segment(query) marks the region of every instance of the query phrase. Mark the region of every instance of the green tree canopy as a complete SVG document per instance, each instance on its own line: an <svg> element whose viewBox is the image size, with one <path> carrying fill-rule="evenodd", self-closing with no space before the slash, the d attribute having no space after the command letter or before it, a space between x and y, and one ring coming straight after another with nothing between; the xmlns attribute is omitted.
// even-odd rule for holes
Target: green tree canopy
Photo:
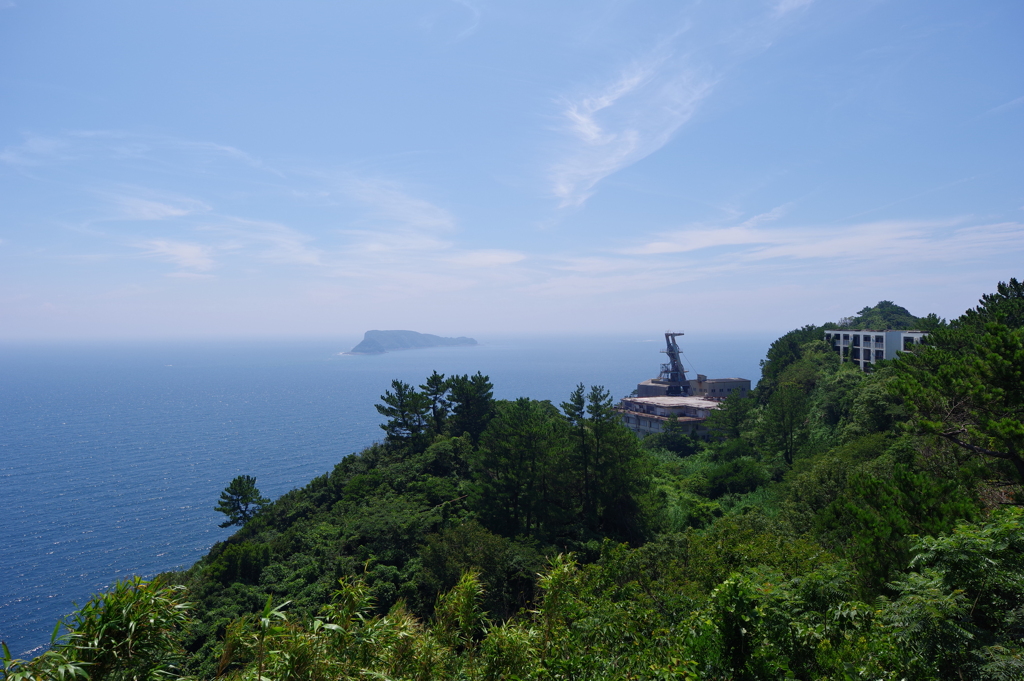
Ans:
<svg viewBox="0 0 1024 681"><path fill-rule="evenodd" d="M229 517L220 527L226 527L234 525L243 526L271 500L261 496L259 491L256 487L256 478L248 475L240 475L233 479L221 494L221 498L215 510L223 513Z"/></svg>
<svg viewBox="0 0 1024 681"><path fill-rule="evenodd" d="M988 322L996 322L1004 324L1010 328L1019 328L1024 327L1024 283L1012 277L1008 282L998 282L996 294L983 294L976 307L966 311L964 315L952 322L951 326L958 328L970 329L980 333Z"/></svg>
<svg viewBox="0 0 1024 681"><path fill-rule="evenodd" d="M499 402L495 415L481 438L481 449L478 462L480 490L486 498L486 503L480 503L481 510L491 525L504 535L537 534L550 530L551 521L558 516L559 503L568 496L564 486L565 466L563 459L563 423L557 409L548 402L520 398L509 402Z"/></svg>
<svg viewBox="0 0 1024 681"><path fill-rule="evenodd" d="M493 386L487 376L478 372L473 375L453 376L450 380L451 391L452 415L450 423L450 433L455 436L460 436L468 432L474 445L479 443L480 437L486 428L494 412Z"/></svg>
<svg viewBox="0 0 1024 681"><path fill-rule="evenodd" d="M921 319L911 314L907 309L888 300L879 301L874 307L865 307L859 311L855 317L849 319L848 323L844 327L854 329L917 329L921 324Z"/></svg>
<svg viewBox="0 0 1024 681"><path fill-rule="evenodd" d="M989 323L971 352L957 352L943 347L941 335L937 345L922 347L919 352L905 356L893 367L899 378L892 383L895 392L905 399L914 416L913 423L920 432L938 435L962 448L978 454L1006 461L1012 465L1017 484L1024 484L1024 329L1011 329L1000 323Z"/></svg>
<svg viewBox="0 0 1024 681"><path fill-rule="evenodd" d="M386 440L390 444L411 446L414 451L422 451L426 446L425 436L428 426L428 420L431 410L431 398L425 394L417 392L413 386L395 378L392 382L392 389L380 397L383 403L375 405L376 410L388 419L381 427L386 433Z"/></svg>
<svg viewBox="0 0 1024 681"><path fill-rule="evenodd" d="M432 435L437 435L445 432L450 413L451 404L449 398L451 386L451 381L445 379L444 374L440 374L435 370L420 387L430 406L428 421L429 429Z"/></svg>

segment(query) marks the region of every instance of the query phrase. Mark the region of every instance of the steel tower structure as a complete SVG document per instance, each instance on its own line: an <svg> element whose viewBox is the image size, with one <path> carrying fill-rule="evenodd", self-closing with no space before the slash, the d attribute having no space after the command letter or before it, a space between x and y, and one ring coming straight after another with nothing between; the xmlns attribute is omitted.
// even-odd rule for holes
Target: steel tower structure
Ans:
<svg viewBox="0 0 1024 681"><path fill-rule="evenodd" d="M680 350L675 338L684 335L684 332L665 332L666 348L660 352L667 354L669 362L662 364L658 380L668 384L666 394L672 396L690 396L690 386L680 356Z"/></svg>

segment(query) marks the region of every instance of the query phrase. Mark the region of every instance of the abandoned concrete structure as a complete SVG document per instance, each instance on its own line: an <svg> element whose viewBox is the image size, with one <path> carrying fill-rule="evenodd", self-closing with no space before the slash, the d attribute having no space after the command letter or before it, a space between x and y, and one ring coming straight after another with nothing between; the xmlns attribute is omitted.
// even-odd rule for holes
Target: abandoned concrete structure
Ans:
<svg viewBox="0 0 1024 681"><path fill-rule="evenodd" d="M733 394L748 395L751 388L751 380L741 378L726 378L710 379L699 373L695 379L688 379L680 357L681 351L675 338L684 335L679 332L665 332L666 348L660 351L668 356L668 362L662 364L659 376L639 383L634 395L622 399L617 408L625 425L642 437L662 430L666 422L674 418L686 433L705 439L709 436L704 423L711 410L717 409L721 400Z"/></svg>

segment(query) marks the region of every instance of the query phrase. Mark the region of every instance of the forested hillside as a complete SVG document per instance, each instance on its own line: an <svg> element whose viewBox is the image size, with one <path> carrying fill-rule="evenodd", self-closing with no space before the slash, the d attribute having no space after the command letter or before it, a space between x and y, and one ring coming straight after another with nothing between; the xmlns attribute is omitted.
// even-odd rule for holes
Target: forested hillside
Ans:
<svg viewBox="0 0 1024 681"><path fill-rule="evenodd" d="M418 387L395 381L377 406L386 419L383 442L344 459L330 472L262 507L241 529L186 572L124 583L97 597L69 621L49 652L32 661L5 660L5 678L148 678L158 675L252 679L1024 679L1024 285L1013 279L949 324L931 315L928 342L867 374L838 358L815 325L796 330L773 342L762 365L763 379L749 397L730 396L711 417L712 442L699 442L673 429L641 441L621 425L604 388L580 386L559 405L530 399L494 400L487 376L430 376ZM862 309L862 319L894 310Z"/></svg>

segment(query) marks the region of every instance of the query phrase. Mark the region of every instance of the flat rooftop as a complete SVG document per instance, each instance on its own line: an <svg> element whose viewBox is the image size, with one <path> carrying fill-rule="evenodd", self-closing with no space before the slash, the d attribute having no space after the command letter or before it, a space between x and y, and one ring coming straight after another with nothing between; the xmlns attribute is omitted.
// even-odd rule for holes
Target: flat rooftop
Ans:
<svg viewBox="0 0 1024 681"><path fill-rule="evenodd" d="M693 396L654 396L650 397L629 397L623 398L623 401L634 403L645 404L667 408L688 406L690 407L706 409L716 409L721 405L719 401L705 399L705 398Z"/></svg>
<svg viewBox="0 0 1024 681"><path fill-rule="evenodd" d="M647 385L672 385L671 381L656 379L648 379L640 382L640 384ZM731 381L746 381L750 379L735 377L729 377L727 378L706 378L704 382ZM696 379L688 379L685 381L678 384L687 383L691 380L698 380Z"/></svg>

